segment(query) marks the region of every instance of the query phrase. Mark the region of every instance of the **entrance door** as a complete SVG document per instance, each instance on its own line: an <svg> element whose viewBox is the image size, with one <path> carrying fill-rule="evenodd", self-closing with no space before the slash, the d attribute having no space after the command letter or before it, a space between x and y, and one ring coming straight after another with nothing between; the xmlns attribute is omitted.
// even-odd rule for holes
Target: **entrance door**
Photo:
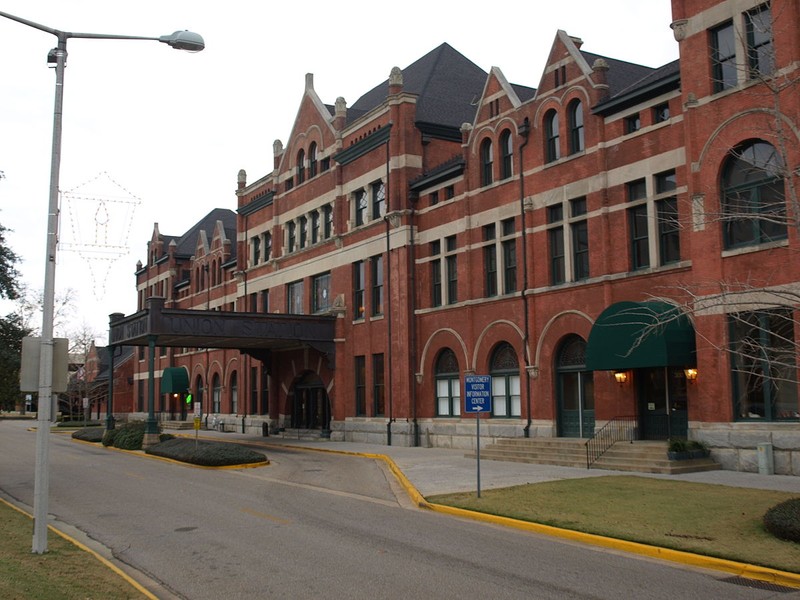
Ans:
<svg viewBox="0 0 800 600"><path fill-rule="evenodd" d="M639 403L639 423L641 440L665 440L674 437L686 438L688 433L687 393L685 376L682 369L667 367L640 369L635 373Z"/></svg>
<svg viewBox="0 0 800 600"><path fill-rule="evenodd" d="M299 429L328 429L330 422L330 408L327 393L320 379L315 374L308 374L294 386L291 427Z"/></svg>
<svg viewBox="0 0 800 600"><path fill-rule="evenodd" d="M595 424L593 382L593 372L585 370L585 358L586 342L578 336L572 336L563 343L558 354L556 387L557 399L557 435L561 437L590 437L594 432Z"/></svg>

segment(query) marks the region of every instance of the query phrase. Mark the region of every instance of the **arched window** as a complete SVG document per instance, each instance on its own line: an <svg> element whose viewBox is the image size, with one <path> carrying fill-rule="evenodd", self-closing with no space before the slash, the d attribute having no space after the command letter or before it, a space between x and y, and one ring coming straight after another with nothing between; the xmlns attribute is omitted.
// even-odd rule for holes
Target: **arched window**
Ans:
<svg viewBox="0 0 800 600"><path fill-rule="evenodd" d="M305 179L305 152L301 149L297 155L297 182L298 184L302 183Z"/></svg>
<svg viewBox="0 0 800 600"><path fill-rule="evenodd" d="M515 351L509 343L503 342L493 351L490 367L490 373L492 377L492 413L494 417L517 417L521 415L520 379L518 359Z"/></svg>
<svg viewBox="0 0 800 600"><path fill-rule="evenodd" d="M481 184L484 186L490 185L493 181L493 152L491 140L487 138L482 143L480 149L481 167L482 165L481 176Z"/></svg>
<svg viewBox="0 0 800 600"><path fill-rule="evenodd" d="M504 130L500 137L501 163L501 179L506 179L512 177L513 173L513 140L510 130Z"/></svg>
<svg viewBox="0 0 800 600"><path fill-rule="evenodd" d="M569 147L570 154L574 154L584 150L584 125L582 104L581 101L576 99L571 102L568 107L568 115L570 136Z"/></svg>
<svg viewBox="0 0 800 600"><path fill-rule="evenodd" d="M460 377L458 361L453 351L448 348L441 351L437 359L435 368L436 390L436 415L442 417L460 416Z"/></svg>
<svg viewBox="0 0 800 600"><path fill-rule="evenodd" d="M317 173L318 168L317 157L317 146L316 142L312 142L309 147L308 160L309 158L309 178L314 177Z"/></svg>
<svg viewBox="0 0 800 600"><path fill-rule="evenodd" d="M238 383L237 372L233 371L230 377L230 386L231 408L231 414L238 414Z"/></svg>
<svg viewBox="0 0 800 600"><path fill-rule="evenodd" d="M559 124L558 113L553 109L546 113L544 119L545 143L545 158L546 162L552 162L560 158L559 129Z"/></svg>
<svg viewBox="0 0 800 600"><path fill-rule="evenodd" d="M220 379L218 374L215 374L212 380L212 413L219 413L221 408L221 384Z"/></svg>
<svg viewBox="0 0 800 600"><path fill-rule="evenodd" d="M726 248L754 245L787 238L785 194L783 174L785 165L773 145L754 139L731 150L722 170L721 184L724 242Z"/></svg>

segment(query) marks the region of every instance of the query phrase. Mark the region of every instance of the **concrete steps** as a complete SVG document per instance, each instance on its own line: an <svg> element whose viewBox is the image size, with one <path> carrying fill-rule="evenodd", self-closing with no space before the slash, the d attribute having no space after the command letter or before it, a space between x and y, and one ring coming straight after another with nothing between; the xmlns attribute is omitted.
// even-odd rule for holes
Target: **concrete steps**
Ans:
<svg viewBox="0 0 800 600"><path fill-rule="evenodd" d="M667 455L667 442L636 441L632 443L626 442L619 442L609 448L590 468L637 472L677 474L721 469L721 467L709 457L685 460L668 460ZM481 459L562 466L577 468L586 468L586 440L567 438L503 438L480 450ZM466 455L472 459L477 455L473 452Z"/></svg>

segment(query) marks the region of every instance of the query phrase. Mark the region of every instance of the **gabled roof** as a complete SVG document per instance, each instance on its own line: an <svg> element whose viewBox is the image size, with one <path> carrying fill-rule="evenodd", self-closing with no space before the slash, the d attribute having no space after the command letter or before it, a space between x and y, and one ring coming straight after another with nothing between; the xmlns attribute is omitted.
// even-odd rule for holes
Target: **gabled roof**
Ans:
<svg viewBox="0 0 800 600"><path fill-rule="evenodd" d="M439 46L402 70L403 78L403 91L418 95L416 121L458 128L465 122L472 122L488 74L445 42ZM348 121L354 120L385 102L388 92L388 79L362 96L348 109Z"/></svg>
<svg viewBox="0 0 800 600"><path fill-rule="evenodd" d="M194 255L198 236L203 230L210 240L213 236L217 221L222 221L224 229L229 240L236 240L236 213L228 209L219 208L215 208L193 226L180 237L174 238L176 243L176 256L189 257ZM236 248L236 244L231 244L231 252L235 254ZM165 240L167 244L171 241L168 236L164 236Z"/></svg>

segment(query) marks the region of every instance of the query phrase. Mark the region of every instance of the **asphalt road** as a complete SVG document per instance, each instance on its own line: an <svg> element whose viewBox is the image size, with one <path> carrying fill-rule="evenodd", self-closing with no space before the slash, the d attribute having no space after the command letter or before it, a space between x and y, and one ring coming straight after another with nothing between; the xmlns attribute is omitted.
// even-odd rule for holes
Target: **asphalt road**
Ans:
<svg viewBox="0 0 800 600"><path fill-rule="evenodd" d="M732 584L726 574L697 570L415 509L379 460L275 448L269 451L270 467L235 470L206 470L169 463L74 442L68 435L52 434L50 450L50 512L59 522L72 525L118 558L152 580L149 584L160 598L214 599L257 598L404 598L581 599L620 598L653 599L697 598L730 599L800 598L800 593L782 593ZM22 422L0 421L0 492L28 507L32 504L36 437Z"/></svg>

